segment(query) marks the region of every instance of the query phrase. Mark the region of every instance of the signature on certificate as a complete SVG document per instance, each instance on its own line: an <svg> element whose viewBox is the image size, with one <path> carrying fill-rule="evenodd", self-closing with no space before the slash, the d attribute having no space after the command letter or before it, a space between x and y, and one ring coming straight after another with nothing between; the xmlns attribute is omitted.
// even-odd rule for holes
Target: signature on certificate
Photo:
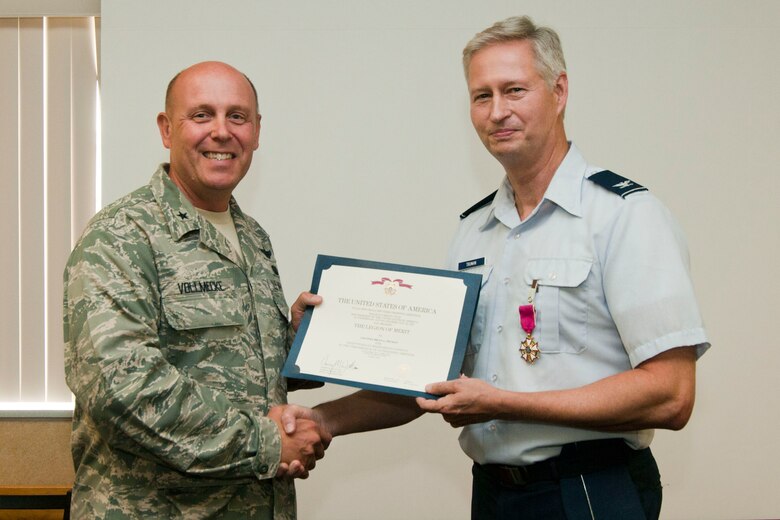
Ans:
<svg viewBox="0 0 780 520"><path fill-rule="evenodd" d="M343 372L347 370L356 370L358 369L356 360L352 360L333 358L329 355L323 357L321 364L321 370L331 373L331 374Z"/></svg>

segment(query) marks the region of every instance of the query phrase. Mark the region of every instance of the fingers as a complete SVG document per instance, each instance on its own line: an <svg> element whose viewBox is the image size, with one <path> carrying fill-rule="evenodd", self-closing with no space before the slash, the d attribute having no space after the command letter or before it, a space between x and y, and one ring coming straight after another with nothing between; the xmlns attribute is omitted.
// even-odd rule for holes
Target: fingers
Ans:
<svg viewBox="0 0 780 520"><path fill-rule="evenodd" d="M450 381L439 382L426 385L425 389L426 393L445 397L458 391L458 384L465 376L461 375L461 379ZM436 399L428 399L419 397L415 399L419 408L426 412L441 413L444 405L448 401L442 398Z"/></svg>
<svg viewBox="0 0 780 520"><path fill-rule="evenodd" d="M281 415L281 422L285 433L291 435L295 432L297 419L304 417L303 409L293 405L287 405L284 409Z"/></svg>
<svg viewBox="0 0 780 520"><path fill-rule="evenodd" d="M311 466L305 464L308 469L312 469L316 460L323 459L326 448L326 444L323 439L319 425L315 422L309 419L299 418L296 425L296 433L292 438L299 438L304 444L303 451L311 462Z"/></svg>
<svg viewBox="0 0 780 520"><path fill-rule="evenodd" d="M315 411L309 408L292 404L284 406L281 415L280 420L285 432L289 435L295 433L297 427L296 424L299 419L305 419L316 422L321 428L321 419Z"/></svg>
<svg viewBox="0 0 780 520"><path fill-rule="evenodd" d="M438 400L432 399L428 399L420 397L416 397L416 402L419 408L426 412L433 413L437 413L441 411L441 406Z"/></svg>
<svg viewBox="0 0 780 520"><path fill-rule="evenodd" d="M322 303L322 297L319 296L310 292L302 292L295 301L290 308L291 312L291 321L293 330L297 331L305 311L308 306L315 306Z"/></svg>
<svg viewBox="0 0 780 520"><path fill-rule="evenodd" d="M295 460L290 463L289 478L294 478L305 479L309 477L309 472L303 465L300 461Z"/></svg>
<svg viewBox="0 0 780 520"><path fill-rule="evenodd" d="M300 461L294 460L289 465L281 462L277 470L276 477L279 478L296 479L294 478L304 479L308 478L309 472Z"/></svg>
<svg viewBox="0 0 780 520"><path fill-rule="evenodd" d="M427 393L440 396L456 392L458 383L461 379L457 380L434 383L426 385L425 390Z"/></svg>
<svg viewBox="0 0 780 520"><path fill-rule="evenodd" d="M321 442L314 445L314 454L316 459L318 460L324 458L326 447L323 442Z"/></svg>
<svg viewBox="0 0 780 520"><path fill-rule="evenodd" d="M322 301L322 297L316 294L307 291L303 291L298 297L293 305L303 309L307 306L314 306L319 305Z"/></svg>
<svg viewBox="0 0 780 520"><path fill-rule="evenodd" d="M318 432L321 442L325 449L330 445L333 436L321 412L315 409L294 405L287 405L284 410L281 416L281 422L284 428L285 433L292 435L297 429L297 421L301 419L307 419L315 422L318 428Z"/></svg>

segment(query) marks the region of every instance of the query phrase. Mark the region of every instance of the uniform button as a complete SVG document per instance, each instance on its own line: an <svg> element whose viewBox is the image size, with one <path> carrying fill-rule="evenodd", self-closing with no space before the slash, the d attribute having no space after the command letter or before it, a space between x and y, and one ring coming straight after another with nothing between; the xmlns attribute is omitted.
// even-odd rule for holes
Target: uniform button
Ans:
<svg viewBox="0 0 780 520"><path fill-rule="evenodd" d="M494 382L497 381L498 377L496 374L494 374L491 376L491 380Z"/></svg>
<svg viewBox="0 0 780 520"><path fill-rule="evenodd" d="M264 474L268 472L269 468L269 466L265 464L263 464L258 468L260 472L260 473Z"/></svg>
<svg viewBox="0 0 780 520"><path fill-rule="evenodd" d="M549 275L549 279L551 280L555 280L557 278L557 274L555 273L550 273Z"/></svg>
<svg viewBox="0 0 780 520"><path fill-rule="evenodd" d="M514 237L515 239L519 239L520 238L520 234L518 233L519 234L515 234Z"/></svg>
<svg viewBox="0 0 780 520"><path fill-rule="evenodd" d="M495 432L496 430L496 425L494 424L490 424L489 429L491 432Z"/></svg>
<svg viewBox="0 0 780 520"><path fill-rule="evenodd" d="M496 328L499 333L501 333L503 329L504 328L500 325L498 326L496 327L498 328Z"/></svg>
<svg viewBox="0 0 780 520"><path fill-rule="evenodd" d="M504 285L508 285L510 281L510 278L507 277L506 279L505 277L503 281Z"/></svg>

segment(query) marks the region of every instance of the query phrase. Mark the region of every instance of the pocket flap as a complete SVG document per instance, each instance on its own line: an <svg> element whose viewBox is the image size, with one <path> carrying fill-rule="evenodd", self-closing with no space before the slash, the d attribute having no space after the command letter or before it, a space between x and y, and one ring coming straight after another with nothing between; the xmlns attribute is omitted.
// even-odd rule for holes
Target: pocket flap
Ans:
<svg viewBox="0 0 780 520"><path fill-rule="evenodd" d="M577 287L587 278L592 266L592 260L588 259L579 259L542 258L538 259L532 259L527 262L525 273L525 280L526 284L531 285L533 280L537 280L539 285L543 285L561 287Z"/></svg>
<svg viewBox="0 0 780 520"><path fill-rule="evenodd" d="M247 319L241 311L241 303L231 290L221 293L205 293L178 295L171 295L162 298L165 316L170 325L177 330L187 330L204 328L246 325Z"/></svg>

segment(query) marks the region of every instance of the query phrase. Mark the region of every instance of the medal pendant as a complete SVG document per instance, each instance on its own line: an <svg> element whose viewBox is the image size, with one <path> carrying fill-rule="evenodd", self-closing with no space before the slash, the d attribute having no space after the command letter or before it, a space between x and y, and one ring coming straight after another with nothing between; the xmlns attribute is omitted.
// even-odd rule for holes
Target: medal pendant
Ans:
<svg viewBox="0 0 780 520"><path fill-rule="evenodd" d="M520 305L518 309L520 317L521 328L527 333L526 337L522 342L519 350L523 359L529 364L533 364L540 356L540 351L538 347L538 342L533 338L532 333L536 326L536 310L534 306L535 295L538 287L537 280L533 280L528 297L528 304Z"/></svg>
<svg viewBox="0 0 780 520"><path fill-rule="evenodd" d="M540 352L537 341L533 337L529 332L525 339L521 344L520 350L522 358L529 364L533 364L540 356Z"/></svg>

